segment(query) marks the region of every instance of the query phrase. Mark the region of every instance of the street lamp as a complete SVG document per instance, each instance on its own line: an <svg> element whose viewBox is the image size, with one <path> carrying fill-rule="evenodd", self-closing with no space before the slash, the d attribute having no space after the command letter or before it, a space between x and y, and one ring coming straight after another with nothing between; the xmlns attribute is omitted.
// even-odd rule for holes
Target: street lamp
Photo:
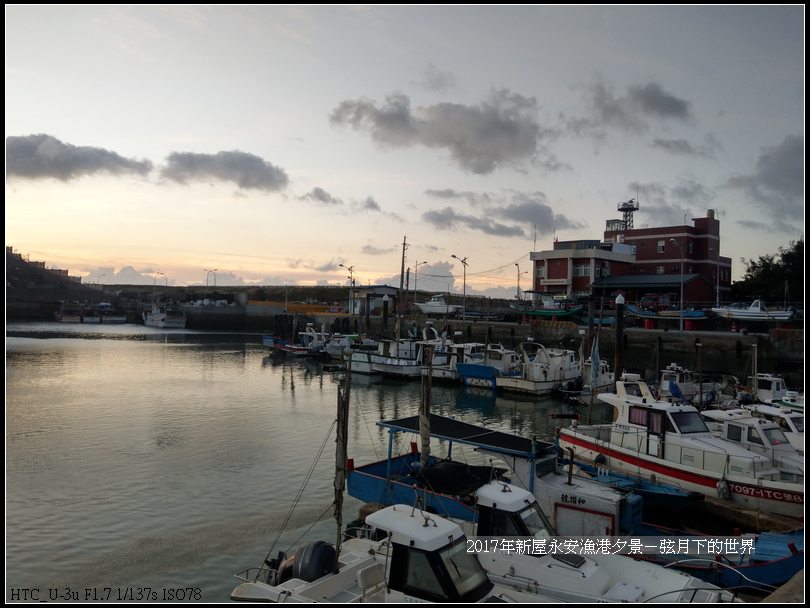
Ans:
<svg viewBox="0 0 810 608"><path fill-rule="evenodd" d="M720 307L720 262L719 249L716 253L717 260L716 283L716 307ZM708 250L711 252L716 252L712 247Z"/></svg>
<svg viewBox="0 0 810 608"><path fill-rule="evenodd" d="M350 313L354 316L354 287L353 270L353 266L346 266L340 262L339 266L346 268L350 272L350 276L347 278L350 278L350 296L349 300L350 304Z"/></svg>
<svg viewBox="0 0 810 608"><path fill-rule="evenodd" d="M207 273L206 280L206 286L208 289L209 283L209 278L212 274L213 275L214 283L215 288L216 286L216 277L215 273L217 269L210 270L206 269L203 270Z"/></svg>
<svg viewBox="0 0 810 608"><path fill-rule="evenodd" d="M100 282L100 278L104 276L106 276L105 272L104 274L99 275L98 279L97 280L97 286Z"/></svg>
<svg viewBox="0 0 810 608"><path fill-rule="evenodd" d="M679 317L679 321L680 331L683 331L683 288L684 290L683 281L683 243L678 242L675 238L671 238L670 241L671 242L679 247L680 253L680 294Z"/></svg>
<svg viewBox="0 0 810 608"><path fill-rule="evenodd" d="M516 268L517 266L517 291L516 298L519 303L521 299L520 294L521 290L520 289L520 276L529 272L525 271L521 272L519 268L519 264L515 263Z"/></svg>
<svg viewBox="0 0 810 608"><path fill-rule="evenodd" d="M466 278L467 258L460 258L453 254L450 256L458 260L462 263L463 267L463 303L462 320L466 321Z"/></svg>

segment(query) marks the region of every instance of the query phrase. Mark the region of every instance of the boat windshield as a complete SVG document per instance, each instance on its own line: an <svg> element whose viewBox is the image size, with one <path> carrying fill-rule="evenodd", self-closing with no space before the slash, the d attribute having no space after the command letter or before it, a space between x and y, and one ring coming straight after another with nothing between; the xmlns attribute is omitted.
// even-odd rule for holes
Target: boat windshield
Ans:
<svg viewBox="0 0 810 608"><path fill-rule="evenodd" d="M484 583L488 581L486 572L480 563L476 553L467 551L467 542L465 537L461 537L453 544L440 551L440 558L448 572L452 583L461 598Z"/></svg>
<svg viewBox="0 0 810 608"><path fill-rule="evenodd" d="M708 433L709 430L699 412L697 411L686 411L682 412L670 412L671 419L681 434L697 433Z"/></svg>
<svg viewBox="0 0 810 608"><path fill-rule="evenodd" d="M777 426L769 428L760 429L770 445L781 445L788 444L789 442L782 429Z"/></svg>
<svg viewBox="0 0 810 608"><path fill-rule="evenodd" d="M523 524L528 531L528 535L538 538L549 538L556 535L552 525L548 520L536 502L533 502L517 513L518 517L522 520Z"/></svg>
<svg viewBox="0 0 810 608"><path fill-rule="evenodd" d="M792 424L793 427L795 427L795 432L802 433L804 432L803 421L803 416L789 416L788 419Z"/></svg>

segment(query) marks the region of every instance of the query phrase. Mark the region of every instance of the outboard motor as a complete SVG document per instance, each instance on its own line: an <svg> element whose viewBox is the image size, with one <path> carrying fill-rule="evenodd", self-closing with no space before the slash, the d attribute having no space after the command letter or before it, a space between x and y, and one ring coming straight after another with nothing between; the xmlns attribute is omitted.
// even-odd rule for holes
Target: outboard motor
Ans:
<svg viewBox="0 0 810 608"><path fill-rule="evenodd" d="M326 541L321 540L306 543L298 547L293 558L292 570L293 578L301 579L307 582L312 582L328 574L334 570L336 556L336 552L334 546Z"/></svg>

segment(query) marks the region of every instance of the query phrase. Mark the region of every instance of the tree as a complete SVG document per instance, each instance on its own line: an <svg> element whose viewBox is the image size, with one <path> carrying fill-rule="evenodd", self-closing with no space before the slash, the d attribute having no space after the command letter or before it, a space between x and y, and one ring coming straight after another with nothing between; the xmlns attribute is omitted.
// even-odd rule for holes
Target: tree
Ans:
<svg viewBox="0 0 810 608"><path fill-rule="evenodd" d="M759 298L772 302L803 303L804 291L804 242L802 237L799 241L790 243L787 248L780 247L777 254L762 255L758 260L741 260L746 269L743 279L733 283L731 287L732 299L739 301L748 301L752 299Z"/></svg>

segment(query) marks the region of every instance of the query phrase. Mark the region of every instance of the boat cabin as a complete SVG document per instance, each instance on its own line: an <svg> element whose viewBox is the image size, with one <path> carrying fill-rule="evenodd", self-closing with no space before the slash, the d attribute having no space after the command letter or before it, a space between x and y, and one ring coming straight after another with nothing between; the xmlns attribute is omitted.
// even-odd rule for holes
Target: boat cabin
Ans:
<svg viewBox="0 0 810 608"><path fill-rule="evenodd" d="M442 518L430 515L405 505L394 505L366 516L366 524L378 531L386 533L391 543L388 588L410 597L430 601L473 602L483 599L494 586L475 553L468 552L468 540L458 525Z"/></svg>

